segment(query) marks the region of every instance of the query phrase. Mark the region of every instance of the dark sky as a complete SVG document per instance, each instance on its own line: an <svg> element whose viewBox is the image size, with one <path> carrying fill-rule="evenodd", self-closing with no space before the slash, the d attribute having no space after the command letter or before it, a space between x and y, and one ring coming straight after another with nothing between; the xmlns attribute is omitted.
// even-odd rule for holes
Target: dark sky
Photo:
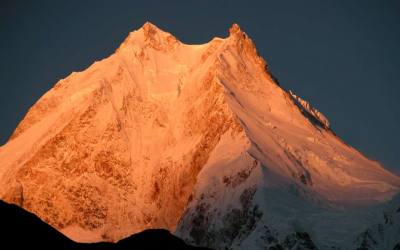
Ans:
<svg viewBox="0 0 400 250"><path fill-rule="evenodd" d="M185 43L205 43L215 36L226 37L228 28L236 21L256 44L259 52L267 61L271 70L285 89L291 89L320 110L328 117L335 132L351 145L395 171L400 173L400 134L399 130L400 114L400 84L400 1L348 1L239 1L141 1L98 1L29 1L1 0L0 8L0 144L5 143L16 126L33 103L59 80L72 72L83 70L93 62L108 56L117 48L130 31L137 29L146 21L150 21L165 30L170 32Z"/></svg>

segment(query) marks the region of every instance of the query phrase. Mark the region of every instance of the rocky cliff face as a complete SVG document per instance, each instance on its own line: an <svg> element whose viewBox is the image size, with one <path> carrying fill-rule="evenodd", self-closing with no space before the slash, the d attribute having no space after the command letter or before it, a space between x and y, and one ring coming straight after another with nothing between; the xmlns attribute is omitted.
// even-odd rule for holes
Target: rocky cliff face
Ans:
<svg viewBox="0 0 400 250"><path fill-rule="evenodd" d="M340 238L364 220L355 220L342 212L349 207L360 206L365 207L388 200L399 190L400 180L379 165L345 144L332 133L325 117L301 98L288 93L275 83L252 41L237 25L233 25L227 38L215 38L204 45L187 45L147 22L142 28L131 33L113 55L92 65L84 72L74 73L60 81L33 106L19 125L8 143L0 148L0 194L3 200L15 203L33 212L74 240L88 242L104 240L114 241L147 228L167 228L196 244L219 248L230 247L235 248L286 245L291 249L300 243L311 246L340 243ZM333 227L339 223L336 218L342 218L343 230L336 232ZM358 213L365 220L370 212Z"/></svg>

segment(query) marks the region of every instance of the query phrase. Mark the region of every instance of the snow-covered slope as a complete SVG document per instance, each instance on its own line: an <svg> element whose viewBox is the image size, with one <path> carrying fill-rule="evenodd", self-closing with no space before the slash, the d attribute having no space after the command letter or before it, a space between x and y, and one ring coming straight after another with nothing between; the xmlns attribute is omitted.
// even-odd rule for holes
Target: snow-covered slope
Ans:
<svg viewBox="0 0 400 250"><path fill-rule="evenodd" d="M388 203L381 214L377 217L372 220L375 221L361 233L358 236L355 241L349 242L348 248L353 249L365 249L376 250L387 249L400 250L400 195L397 195L392 201Z"/></svg>
<svg viewBox="0 0 400 250"><path fill-rule="evenodd" d="M0 195L2 199L13 202L31 211L73 239L79 241L117 240L147 228L168 228L192 243L219 248L229 247L262 249L266 245L289 248L300 247L321 247L342 244L344 236L355 236L375 210L370 207L386 201L399 191L400 179L386 170L377 162L372 161L340 140L329 128L329 122L321 113L293 93L288 93L275 83L249 37L235 23L226 39L215 38L208 43L200 45L183 44L173 36L147 22L142 28L131 33L113 55L92 65L83 72L75 73L60 81L32 107L17 128L9 142L0 148Z"/></svg>

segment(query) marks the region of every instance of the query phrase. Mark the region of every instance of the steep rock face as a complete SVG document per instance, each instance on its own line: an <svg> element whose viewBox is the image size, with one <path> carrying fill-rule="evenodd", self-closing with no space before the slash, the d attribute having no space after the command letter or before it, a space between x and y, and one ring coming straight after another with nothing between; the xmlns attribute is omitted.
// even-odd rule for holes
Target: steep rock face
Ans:
<svg viewBox="0 0 400 250"><path fill-rule="evenodd" d="M0 195L2 199L15 203L33 212L74 240L88 242L104 240L115 241L133 233L149 228L165 228L174 231L191 243L218 248L243 248L284 247L291 249L296 246L327 246L340 245L344 235L354 236L354 230L367 220L371 214L367 208L356 222L350 209L355 206L365 207L388 200L399 190L400 179L343 142L332 133L325 117L300 98L278 86L268 71L265 61L258 55L252 40L234 24L227 39L216 38L204 45L187 45L148 22L142 28L131 33L113 55L92 65L84 72L74 73L60 81L33 106L19 125L8 143L0 148Z"/></svg>

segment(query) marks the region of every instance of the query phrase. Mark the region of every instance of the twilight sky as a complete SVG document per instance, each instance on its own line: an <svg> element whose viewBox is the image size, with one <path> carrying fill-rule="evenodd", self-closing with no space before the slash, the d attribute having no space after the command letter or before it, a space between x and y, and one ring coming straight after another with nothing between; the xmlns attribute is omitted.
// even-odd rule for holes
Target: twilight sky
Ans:
<svg viewBox="0 0 400 250"><path fill-rule="evenodd" d="M140 28L148 20L174 35L184 43L205 43L215 36L226 37L229 28L234 21L254 40L260 54L265 58L272 72L279 80L282 87L291 89L325 114L331 122L334 131L348 143L357 148L371 158L379 161L395 172L400 173L400 99L398 95L400 88L400 1L350 1L346 0L336 1L243 1L148 1L106 1L102 0L74 1L27 1L5 0L0 2L0 145L5 143L30 106L59 80L74 71L82 71L95 61L111 55L130 31Z"/></svg>

